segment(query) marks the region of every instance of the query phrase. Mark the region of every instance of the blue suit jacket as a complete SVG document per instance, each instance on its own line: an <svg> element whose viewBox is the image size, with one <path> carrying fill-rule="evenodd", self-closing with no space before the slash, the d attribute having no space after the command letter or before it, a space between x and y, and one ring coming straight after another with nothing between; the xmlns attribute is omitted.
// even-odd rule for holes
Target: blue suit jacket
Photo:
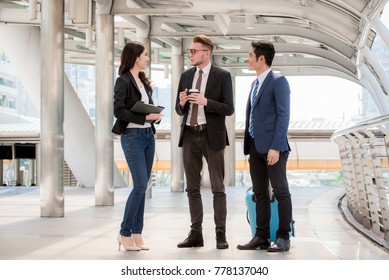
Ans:
<svg viewBox="0 0 389 280"><path fill-rule="evenodd" d="M256 149L259 153L267 153L271 149L281 151L290 151L290 148L287 137L290 115L290 89L287 79L283 76L274 73L270 71L263 83L259 91L256 104L253 104L254 108L253 112L254 124L254 138ZM244 154L248 156L249 152L250 137L249 134L249 125L251 106L250 102L251 96L250 94L246 109L246 120L244 140ZM254 84L253 82L250 93Z"/></svg>

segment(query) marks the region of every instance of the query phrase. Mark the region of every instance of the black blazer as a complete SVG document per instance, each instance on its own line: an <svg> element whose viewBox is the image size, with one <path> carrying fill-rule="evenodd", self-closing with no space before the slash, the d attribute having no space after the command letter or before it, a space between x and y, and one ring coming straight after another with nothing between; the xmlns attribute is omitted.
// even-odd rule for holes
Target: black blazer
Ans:
<svg viewBox="0 0 389 280"><path fill-rule="evenodd" d="M212 64L206 86L205 96L208 100L208 104L204 108L207 125L207 137L209 145L216 150L224 149L229 143L225 121L225 117L233 114L234 110L232 84L231 76L229 72L213 65ZM184 90L192 88L193 79L196 71L196 66L183 72L178 85L175 109L178 115L183 116L183 120L181 125L181 129L178 146L182 148L182 139L183 133L186 128L186 122L190 105L188 101L182 110L179 101L179 93Z"/></svg>
<svg viewBox="0 0 389 280"><path fill-rule="evenodd" d="M142 96L134 78L130 72L126 72L116 79L114 90L114 101L113 103L114 109L113 109L116 120L112 129L112 132L116 134L122 134L126 130L127 126L130 122L142 125L146 122L146 115L144 114L131 112L130 110L135 103L140 100ZM153 105L153 101L149 92L147 92L149 99L149 103ZM155 127L151 123L153 132L155 133Z"/></svg>

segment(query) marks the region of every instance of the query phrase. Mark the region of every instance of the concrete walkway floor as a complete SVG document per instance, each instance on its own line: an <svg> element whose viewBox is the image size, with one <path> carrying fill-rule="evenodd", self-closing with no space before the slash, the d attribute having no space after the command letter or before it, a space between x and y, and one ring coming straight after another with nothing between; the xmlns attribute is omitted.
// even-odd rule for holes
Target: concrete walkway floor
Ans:
<svg viewBox="0 0 389 280"><path fill-rule="evenodd" d="M133 252L119 251L116 239L126 200L131 188L115 189L115 206L98 207L94 206L94 188L65 187L65 218L40 218L40 200L39 187L0 187L0 260L7 260L389 260L389 254L353 228L344 220L337 207L338 202L345 189L337 187L291 187L296 232L296 236L291 238L291 248L289 252L281 253L269 253L263 250L241 251L236 249L237 244L245 243L251 239L251 231L246 219L245 193L247 188L239 187L227 187L228 206L227 237L230 248L225 250L216 250L211 193L207 188L203 189L204 217L203 231L205 246L201 248L178 249L176 244L186 238L189 231L189 213L186 192L171 192L169 187L155 187L152 191L152 198L147 198L145 214L144 239L151 249L147 251Z"/></svg>

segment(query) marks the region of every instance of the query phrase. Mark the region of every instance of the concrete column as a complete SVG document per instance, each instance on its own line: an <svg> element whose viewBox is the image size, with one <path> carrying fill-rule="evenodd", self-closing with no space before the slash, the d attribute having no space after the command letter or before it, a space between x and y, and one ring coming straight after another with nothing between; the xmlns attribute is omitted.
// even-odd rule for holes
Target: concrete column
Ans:
<svg viewBox="0 0 389 280"><path fill-rule="evenodd" d="M35 176L36 172L35 170L36 164L36 160L32 159L30 160L29 161L29 174L30 184L31 186L35 186L36 184Z"/></svg>
<svg viewBox="0 0 389 280"><path fill-rule="evenodd" d="M41 5L41 148L41 217L64 217L64 196L63 173L64 151L64 132L63 128L64 122L64 1L41 0Z"/></svg>
<svg viewBox="0 0 389 280"><path fill-rule="evenodd" d="M0 186L3 186L4 182L3 178L4 174L3 169L3 159L0 159Z"/></svg>
<svg viewBox="0 0 389 280"><path fill-rule="evenodd" d="M224 182L225 186L235 186L236 184L235 174L236 166L236 156L235 133L235 113L231 116L227 116L226 119L227 132L228 134L230 145L226 147L225 152L225 178ZM234 107L235 105L235 74L232 69L225 69L230 70L232 78L232 83L234 98Z"/></svg>
<svg viewBox="0 0 389 280"><path fill-rule="evenodd" d="M178 142L180 131L182 119L175 111L175 105L176 99L179 80L182 73L184 69L184 58L182 49L182 45L181 47L172 46L171 70L172 74L171 82L171 106L172 110L171 115L171 191L176 192L184 192L184 171L182 159L182 149L178 147Z"/></svg>
<svg viewBox="0 0 389 280"><path fill-rule="evenodd" d="M20 174L21 176L20 171L20 159L15 159L14 162L15 163L14 166L15 181L15 185L17 186L21 186L22 184L22 180Z"/></svg>
<svg viewBox="0 0 389 280"><path fill-rule="evenodd" d="M40 185L41 179L40 180L41 176L40 168L41 164L41 147L40 143L37 143L36 146L36 159L35 166L36 172L35 183L38 187Z"/></svg>
<svg viewBox="0 0 389 280"><path fill-rule="evenodd" d="M96 27L96 134L96 159L95 202L95 206L110 206L114 205L113 178L114 165L113 146L113 135L111 131L113 123L113 107L114 67L114 23L113 16L109 14L105 14L101 13L102 5L97 4Z"/></svg>

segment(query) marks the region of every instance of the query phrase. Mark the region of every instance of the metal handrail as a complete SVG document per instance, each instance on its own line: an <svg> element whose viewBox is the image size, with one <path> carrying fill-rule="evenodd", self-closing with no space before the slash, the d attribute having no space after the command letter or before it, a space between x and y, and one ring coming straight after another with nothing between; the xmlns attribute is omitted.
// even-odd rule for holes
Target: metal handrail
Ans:
<svg viewBox="0 0 389 280"><path fill-rule="evenodd" d="M331 135L331 140L335 142L335 139L340 136L347 134L354 133L352 132L362 131L366 129L370 129L375 126L378 126L385 125L389 124L389 115L385 115L363 121L360 122L352 126L345 128L339 129L333 132L332 137Z"/></svg>
<svg viewBox="0 0 389 280"><path fill-rule="evenodd" d="M389 156L389 129L387 129L389 122L389 114L372 119L366 120L349 127L337 130L331 135L331 140L338 145L345 183L347 205L347 209L356 221L367 232L367 236L372 237L382 245L389 248Z"/></svg>

